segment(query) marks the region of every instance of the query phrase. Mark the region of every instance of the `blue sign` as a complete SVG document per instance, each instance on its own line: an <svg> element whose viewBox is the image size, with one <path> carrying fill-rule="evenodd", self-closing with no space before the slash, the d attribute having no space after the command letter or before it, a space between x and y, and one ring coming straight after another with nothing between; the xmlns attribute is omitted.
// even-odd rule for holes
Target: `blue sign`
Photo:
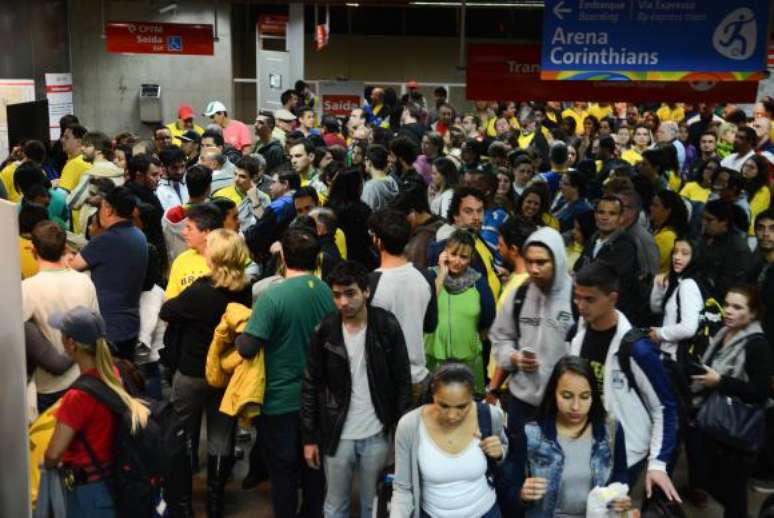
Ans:
<svg viewBox="0 0 774 518"><path fill-rule="evenodd" d="M647 79L654 72L737 72L759 72L766 69L769 0L545 0L541 70L556 79L588 79L591 74L607 73L609 79ZM577 77L556 77L559 72L578 72Z"/></svg>
<svg viewBox="0 0 774 518"><path fill-rule="evenodd" d="M167 36L167 51L174 52L182 52L183 48L183 41L182 36Z"/></svg>

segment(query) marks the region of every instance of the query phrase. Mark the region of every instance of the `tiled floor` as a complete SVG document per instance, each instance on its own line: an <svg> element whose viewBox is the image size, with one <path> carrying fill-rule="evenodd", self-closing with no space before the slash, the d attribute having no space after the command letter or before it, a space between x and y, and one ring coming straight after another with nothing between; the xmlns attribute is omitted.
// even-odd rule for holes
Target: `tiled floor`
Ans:
<svg viewBox="0 0 774 518"><path fill-rule="evenodd" d="M273 517L270 500L270 487L268 482L260 484L257 488L245 491L241 489L241 482L247 471L247 460L242 460L235 466L233 476L227 487L225 516L239 518L269 518ZM202 470L195 478L195 509L197 518L206 516L205 503L206 471ZM690 518L722 518L722 509L714 502L710 502L709 506L702 510L695 508L689 504L683 505ZM750 518L757 518L759 509L766 496L750 491ZM677 486L681 487L685 482L685 474L684 463L679 463L675 477ZM635 499L641 498L643 488L638 486L633 495ZM249 443L243 443L239 445L244 448L247 454L249 450ZM353 507L357 501L356 495L353 495Z"/></svg>

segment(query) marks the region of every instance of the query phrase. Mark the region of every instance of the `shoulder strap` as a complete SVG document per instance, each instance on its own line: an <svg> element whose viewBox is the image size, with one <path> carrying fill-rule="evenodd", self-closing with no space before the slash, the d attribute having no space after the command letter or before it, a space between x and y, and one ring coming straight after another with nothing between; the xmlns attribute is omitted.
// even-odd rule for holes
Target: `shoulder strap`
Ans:
<svg viewBox="0 0 774 518"><path fill-rule="evenodd" d="M676 297L677 314L676 319L676 324L679 324L681 321L681 312L680 291L680 283L678 279L678 284L675 289Z"/></svg>
<svg viewBox="0 0 774 518"><path fill-rule="evenodd" d="M631 360L632 350L636 341L642 338L644 334L644 330L638 328L634 328L626 333L623 338L617 355L621 369L627 380L628 385L631 390L634 390L644 407L647 409L647 405L640 391L632 371L631 364Z"/></svg>
<svg viewBox="0 0 774 518"><path fill-rule="evenodd" d="M104 404L113 412L120 415L124 414L127 409L125 404L116 393L101 380L96 377L88 375L82 375L73 383L72 387L83 391L89 394L99 401Z"/></svg>
<svg viewBox="0 0 774 518"><path fill-rule="evenodd" d="M369 286L368 284L369 292L369 298L368 303L370 304L372 301L379 283L382 273L382 272L375 270L369 273Z"/></svg>
<svg viewBox="0 0 774 518"><path fill-rule="evenodd" d="M491 410L488 404L484 402L477 402L477 408L478 424L482 439L492 435L492 421Z"/></svg>
<svg viewBox="0 0 774 518"><path fill-rule="evenodd" d="M485 402L481 401L476 403L477 407L477 415L480 434L482 440L487 437L492 435L492 416L490 406ZM487 469L486 476L488 484L492 487L495 487L495 480L497 467L495 461L489 457L485 456L487 463Z"/></svg>
<svg viewBox="0 0 774 518"><path fill-rule="evenodd" d="M525 280L517 289L514 296L513 311L513 316L515 324L515 329L517 340L520 335L520 329L519 324L520 316L526 297L529 286L529 281Z"/></svg>

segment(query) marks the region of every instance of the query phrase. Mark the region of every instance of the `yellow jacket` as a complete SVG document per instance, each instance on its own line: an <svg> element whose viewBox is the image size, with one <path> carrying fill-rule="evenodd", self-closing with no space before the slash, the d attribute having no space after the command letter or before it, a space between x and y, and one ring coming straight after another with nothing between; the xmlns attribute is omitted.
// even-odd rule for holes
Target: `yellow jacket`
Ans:
<svg viewBox="0 0 774 518"><path fill-rule="evenodd" d="M229 303L219 324L216 328L208 352L205 374L208 384L217 388L226 388L220 407L220 411L231 416L239 416L244 424L248 424L252 418L260 414L260 408L264 399L266 379L263 348L254 358L248 360L242 358L234 346L236 336L243 331L251 315L251 309L239 303Z"/></svg>

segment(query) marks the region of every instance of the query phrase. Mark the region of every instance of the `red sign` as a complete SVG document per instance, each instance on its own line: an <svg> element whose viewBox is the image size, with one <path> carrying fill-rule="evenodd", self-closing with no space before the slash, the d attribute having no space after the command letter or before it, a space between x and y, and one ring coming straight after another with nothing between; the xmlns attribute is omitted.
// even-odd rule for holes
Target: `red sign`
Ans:
<svg viewBox="0 0 774 518"><path fill-rule="evenodd" d="M668 82L646 81L553 81L540 79L541 46L537 44L472 44L468 46L466 76L466 98L472 100L570 101L687 102L754 102L757 94L758 81L738 82Z"/></svg>
<svg viewBox="0 0 774 518"><path fill-rule="evenodd" d="M257 27L260 35L270 35L285 36L288 22L288 15L259 15Z"/></svg>
<svg viewBox="0 0 774 518"><path fill-rule="evenodd" d="M214 55L214 48L213 29L211 24L182 24L143 22L107 22L105 27L107 52L114 53L162 54L173 55Z"/></svg>
<svg viewBox="0 0 774 518"><path fill-rule="evenodd" d="M316 50L320 50L328 44L329 38L329 30L327 24L318 24L316 28L315 36Z"/></svg>
<svg viewBox="0 0 774 518"><path fill-rule="evenodd" d="M360 107L360 95L345 95L321 94L322 112L325 114L331 114L337 116L348 116L352 110Z"/></svg>

